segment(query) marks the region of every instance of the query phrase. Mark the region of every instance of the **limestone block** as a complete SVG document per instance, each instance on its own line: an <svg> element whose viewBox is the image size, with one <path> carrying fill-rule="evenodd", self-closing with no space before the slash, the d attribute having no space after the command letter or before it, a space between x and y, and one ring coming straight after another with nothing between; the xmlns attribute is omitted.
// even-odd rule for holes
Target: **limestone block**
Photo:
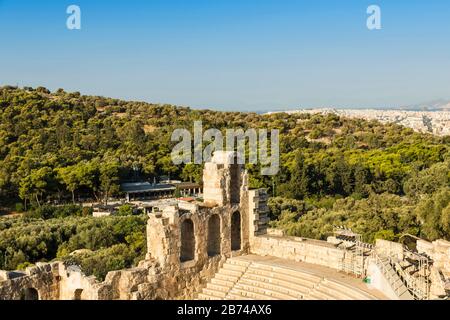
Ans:
<svg viewBox="0 0 450 320"><path fill-rule="evenodd" d="M375 250L376 250L378 254L383 255L381 256L395 257L399 260L403 260L404 256L404 253L402 244L390 241L379 239L376 240Z"/></svg>
<svg viewBox="0 0 450 320"><path fill-rule="evenodd" d="M431 295L435 297L439 297L446 296L445 285L445 281L441 275L436 267L431 267L431 286L430 291Z"/></svg>
<svg viewBox="0 0 450 320"><path fill-rule="evenodd" d="M450 249L450 242L442 239L441 239L434 241L433 244L435 251L441 252L444 253L449 249Z"/></svg>
<svg viewBox="0 0 450 320"><path fill-rule="evenodd" d="M423 253L427 254L431 256L434 251L434 247L433 243L423 240L417 240L416 245L416 246L418 253Z"/></svg>

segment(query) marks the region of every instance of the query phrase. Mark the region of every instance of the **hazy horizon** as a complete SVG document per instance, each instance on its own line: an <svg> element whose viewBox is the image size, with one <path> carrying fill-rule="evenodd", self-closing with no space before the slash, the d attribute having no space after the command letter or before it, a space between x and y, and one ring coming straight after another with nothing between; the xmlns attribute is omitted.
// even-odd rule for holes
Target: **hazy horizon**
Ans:
<svg viewBox="0 0 450 320"><path fill-rule="evenodd" d="M31 87L35 89L39 87L44 87L54 93L59 89L63 89L67 92L78 92L82 95L89 96L99 96L126 101L132 101L152 104L165 105L163 104L172 105L178 107L188 107L197 110L211 110L228 112L251 112L260 113L277 112L303 110L322 109L353 110L394 110L417 111L447 111L447 107L445 110L436 110L430 105L433 103L440 102L444 102L449 105L450 105L450 99L437 99L427 102L405 106L380 107L372 106L362 106L350 107L329 105L331 106L304 106L290 107L282 108L284 107L261 109L256 108L248 111L237 108L219 108L212 106L203 106L197 107L184 104L177 104L169 102L165 102L151 101L139 99L128 99L118 96L107 96L96 94L95 92L91 93L81 92L78 90L68 90L67 88L55 87L47 87L39 84L33 85L21 85L17 83L14 84L10 83L0 83L0 87L5 86L11 86L23 89L27 87ZM450 112L450 106L449 107L448 106Z"/></svg>

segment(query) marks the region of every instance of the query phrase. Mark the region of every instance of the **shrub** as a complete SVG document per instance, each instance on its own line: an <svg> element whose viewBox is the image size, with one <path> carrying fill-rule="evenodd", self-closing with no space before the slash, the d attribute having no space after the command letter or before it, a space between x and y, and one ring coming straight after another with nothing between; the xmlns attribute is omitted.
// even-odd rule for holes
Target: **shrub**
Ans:
<svg viewBox="0 0 450 320"><path fill-rule="evenodd" d="M23 203L16 203L15 206L15 211L18 212L22 212L24 211L24 207Z"/></svg>
<svg viewBox="0 0 450 320"><path fill-rule="evenodd" d="M80 217L81 216L92 215L92 209L88 208L83 208L77 205L73 205L55 206L46 205L34 209L26 213L26 215L31 218L39 218L45 220L55 218L63 218L72 216L76 216Z"/></svg>
<svg viewBox="0 0 450 320"><path fill-rule="evenodd" d="M4 219L0 219L0 269L15 270L19 267L25 267L29 264L40 262L50 261L56 258L66 260L71 258L70 254L76 250L88 249L94 252L102 252L100 261L110 261L103 263L102 271L97 272L103 275L105 270L110 271L119 265L121 269L123 264L119 264L120 257L116 259L109 255L115 255L119 250L124 258L123 267L130 267L137 263L146 253L145 229L146 225L146 216L140 216L113 216L100 218L72 216L63 218L43 219L32 218L29 216ZM86 274L92 274L96 260L91 257L92 267L87 268ZM123 249L105 250L117 246Z"/></svg>
<svg viewBox="0 0 450 320"><path fill-rule="evenodd" d="M395 241L397 237L396 238L395 234L393 230L380 230L374 234L374 240L379 239L391 241Z"/></svg>
<svg viewBox="0 0 450 320"><path fill-rule="evenodd" d="M129 204L125 204L121 206L120 206L118 211L118 215L121 216L128 216L133 215L133 206Z"/></svg>

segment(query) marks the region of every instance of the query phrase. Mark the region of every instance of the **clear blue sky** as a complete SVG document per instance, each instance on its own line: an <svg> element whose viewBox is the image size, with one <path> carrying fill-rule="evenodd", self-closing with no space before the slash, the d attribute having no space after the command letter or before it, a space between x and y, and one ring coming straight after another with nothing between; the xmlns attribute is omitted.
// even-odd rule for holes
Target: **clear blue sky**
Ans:
<svg viewBox="0 0 450 320"><path fill-rule="evenodd" d="M42 1L0 0L0 84L45 86L52 90L61 87L71 91L129 99L228 110L266 110L321 106L354 107L391 107L450 97L450 0L314 0L294 1L272 0L103 0ZM66 7L71 4L80 5L82 12L82 30L72 32L66 28ZM378 4L382 10L382 31L369 31L366 27L366 10L369 4Z"/></svg>

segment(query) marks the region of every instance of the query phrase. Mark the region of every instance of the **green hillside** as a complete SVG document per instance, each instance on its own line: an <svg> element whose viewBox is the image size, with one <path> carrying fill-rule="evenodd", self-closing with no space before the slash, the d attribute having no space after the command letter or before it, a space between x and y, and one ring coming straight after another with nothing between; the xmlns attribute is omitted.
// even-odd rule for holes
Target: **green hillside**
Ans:
<svg viewBox="0 0 450 320"><path fill-rule="evenodd" d="M0 199L3 213L41 210L53 201L70 203L81 195L99 200L117 194L119 182L134 179L152 179L163 175L193 181L201 181L201 165L174 166L171 161L170 153L174 145L170 140L173 130L179 128L192 129L194 120L202 120L204 130L211 128L263 128L280 130L280 171L277 176L260 176L258 165L248 165L251 187L266 187L272 197L270 204L273 226L284 229L288 234L322 239L329 235L334 225L344 225L362 233L366 241L372 241L376 238L399 240L406 233L433 240L439 238L450 239L450 138L416 133L411 130L394 124L384 125L377 122L342 118L332 115L291 115L283 113L261 115L253 113L221 112L139 102L131 102L108 98L68 93L61 89L53 93L42 87L21 89L9 86L0 88ZM0 269L7 267L1 253L19 251L8 240L9 225L3 222L0 226ZM48 223L54 219L82 219L73 217L44 220L30 214L13 229L27 228L27 223ZM23 255L11 268L25 262L35 262L41 255L28 252L36 249L20 249ZM43 249L53 253L45 256L47 260L56 257L57 248L48 249L48 240L41 240ZM124 239L106 245L93 245L92 250L104 249L113 244L130 246ZM57 246L67 245L70 237L65 237Z"/></svg>

